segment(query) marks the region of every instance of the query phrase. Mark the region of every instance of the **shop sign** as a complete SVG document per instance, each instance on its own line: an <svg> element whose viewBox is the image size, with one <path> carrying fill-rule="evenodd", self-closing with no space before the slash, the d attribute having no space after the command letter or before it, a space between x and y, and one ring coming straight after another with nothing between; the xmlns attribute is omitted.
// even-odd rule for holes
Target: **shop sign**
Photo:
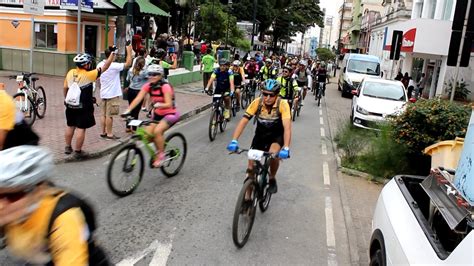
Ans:
<svg viewBox="0 0 474 266"><path fill-rule="evenodd" d="M73 10L77 10L78 2L78 0L60 0L60 8L62 9ZM93 0L80 0L81 2L81 11L89 12L93 12L93 9L94 5Z"/></svg>
<svg viewBox="0 0 474 266"><path fill-rule="evenodd" d="M30 14L42 16L44 13L45 0L25 0L23 5L23 9L25 13Z"/></svg>

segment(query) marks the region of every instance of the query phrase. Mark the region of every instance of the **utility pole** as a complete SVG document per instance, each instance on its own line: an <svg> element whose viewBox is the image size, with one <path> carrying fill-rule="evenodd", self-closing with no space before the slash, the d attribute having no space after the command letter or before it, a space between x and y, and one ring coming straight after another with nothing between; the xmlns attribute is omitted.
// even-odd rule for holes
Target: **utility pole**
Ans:
<svg viewBox="0 0 474 266"><path fill-rule="evenodd" d="M337 54L336 61L336 66L334 69L334 78L336 75L336 73L339 62L339 57L341 49L341 44L342 40L341 40L343 24L343 20L345 11L345 0L343 0L343 4L342 6L340 23L339 34L338 38L337 51L336 56Z"/></svg>
<svg viewBox="0 0 474 266"><path fill-rule="evenodd" d="M252 30L251 47L252 47L251 49L253 50L254 43L254 39L256 30L256 22L257 6L257 1L259 0L254 0L253 3L253 26Z"/></svg>

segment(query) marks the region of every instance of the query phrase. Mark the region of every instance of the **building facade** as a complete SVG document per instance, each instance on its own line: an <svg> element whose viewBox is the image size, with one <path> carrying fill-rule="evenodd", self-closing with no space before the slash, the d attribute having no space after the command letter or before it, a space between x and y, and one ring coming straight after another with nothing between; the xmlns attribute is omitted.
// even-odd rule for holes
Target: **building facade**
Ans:
<svg viewBox="0 0 474 266"><path fill-rule="evenodd" d="M363 54L368 54L369 52L370 43L371 39L372 28L375 23L376 19L380 19L381 15L379 11L375 11L367 9L365 11L364 9L364 14L362 15L362 19L360 33L359 40L358 44L359 52Z"/></svg>
<svg viewBox="0 0 474 266"><path fill-rule="evenodd" d="M339 9L337 18L334 18L338 21L337 25L338 29L338 41L341 45L340 46L341 50L338 52L343 53L347 52L347 50L350 40L349 35L348 33L351 26L352 20L352 0L344 0L343 4Z"/></svg>
<svg viewBox="0 0 474 266"><path fill-rule="evenodd" d="M363 22L363 17L371 14L370 11L379 12L383 10L382 2L379 0L353 0L351 17L352 17L351 25L349 30L350 42L346 48L353 52L358 53L365 53L364 49L360 45L361 30Z"/></svg>
<svg viewBox="0 0 474 266"><path fill-rule="evenodd" d="M372 32L372 36L369 52L382 58L384 64L381 69L387 73L386 78L393 78L398 71L409 74L416 81L421 75L421 73L425 73L428 83L424 91L424 97L431 97L446 95L446 89L453 80L456 68L447 66L447 58L451 33L452 20L453 20L456 0L415 0L410 5L410 20L400 20L375 26ZM389 60L389 55L392 38L393 30L399 30L403 31L403 40L401 58L398 62ZM471 56L470 67L461 69L460 73L460 77L466 84L468 88L472 87L472 80L474 80L474 66L473 57ZM404 11L402 6L390 6L389 11L403 10L403 17L406 17L406 13L408 9L407 1L405 1ZM390 5L400 4L399 2ZM472 100L472 92L470 97Z"/></svg>

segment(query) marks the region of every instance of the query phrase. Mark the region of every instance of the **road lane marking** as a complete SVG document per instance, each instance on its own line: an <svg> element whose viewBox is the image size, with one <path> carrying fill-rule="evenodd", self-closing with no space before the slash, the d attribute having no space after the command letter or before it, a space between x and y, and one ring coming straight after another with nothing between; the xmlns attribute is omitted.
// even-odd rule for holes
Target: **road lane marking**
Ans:
<svg viewBox="0 0 474 266"><path fill-rule="evenodd" d="M329 167L327 162L324 162L323 165L323 171L324 185L328 185L329 187L330 183L330 178L329 171Z"/></svg>
<svg viewBox="0 0 474 266"><path fill-rule="evenodd" d="M149 265L151 266L155 266L161 265L165 266L167 263L172 248L172 244L160 244L156 250L154 255Z"/></svg>
<svg viewBox="0 0 474 266"><path fill-rule="evenodd" d="M319 115L322 116L323 112L322 114L322 109L319 110Z"/></svg>
<svg viewBox="0 0 474 266"><path fill-rule="evenodd" d="M327 146L325 141L323 141L322 144L322 155L327 155Z"/></svg>
<svg viewBox="0 0 474 266"><path fill-rule="evenodd" d="M118 266L128 266L133 265L142 259L150 253L158 249L162 244L157 240L155 240L145 249L128 258L123 260L116 264Z"/></svg>
<svg viewBox="0 0 474 266"><path fill-rule="evenodd" d="M320 127L321 137L325 137L325 130L323 127L321 129Z"/></svg>
<svg viewBox="0 0 474 266"><path fill-rule="evenodd" d="M336 266L337 264L336 253L336 244L334 226L334 222L332 204L331 198L328 195L325 199L325 205L326 227L326 236L328 252L328 265L331 266Z"/></svg>
<svg viewBox="0 0 474 266"><path fill-rule="evenodd" d="M323 125L324 125L324 122L323 117L320 117L320 124Z"/></svg>

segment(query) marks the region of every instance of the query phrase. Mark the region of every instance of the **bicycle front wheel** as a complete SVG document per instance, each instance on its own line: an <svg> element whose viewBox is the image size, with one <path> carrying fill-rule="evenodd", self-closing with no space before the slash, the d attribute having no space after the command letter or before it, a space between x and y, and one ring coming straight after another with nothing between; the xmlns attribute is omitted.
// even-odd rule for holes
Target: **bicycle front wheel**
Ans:
<svg viewBox="0 0 474 266"><path fill-rule="evenodd" d="M250 97L248 92L247 89L245 89L242 91L241 98L241 106L244 110L248 105L249 103L249 99Z"/></svg>
<svg viewBox="0 0 474 266"><path fill-rule="evenodd" d="M168 177L172 177L178 174L182 167L185 161L187 153L187 143L185 137L180 133L176 132L169 135L165 140L166 145L165 152L166 158L162 165L160 169L164 175Z"/></svg>
<svg viewBox="0 0 474 266"><path fill-rule="evenodd" d="M218 124L219 124L218 118L219 118L217 110L213 109L211 115L209 125L208 133L210 141L214 141L216 137L217 133Z"/></svg>
<svg viewBox="0 0 474 266"><path fill-rule="evenodd" d="M110 190L117 196L122 197L130 195L138 186L143 176L144 170L144 157L142 152L133 142L116 151L110 159L107 171L107 182Z"/></svg>
<svg viewBox="0 0 474 266"><path fill-rule="evenodd" d="M268 186L268 183L264 186L262 194L263 193L262 197L259 201L259 206L262 213L266 211L268 209L271 199L272 194L268 192L269 184ZM260 176L260 178L265 178L262 176Z"/></svg>
<svg viewBox="0 0 474 266"><path fill-rule="evenodd" d="M31 127L34 123L36 119L36 114L34 102L31 97L27 96L23 93L21 92L14 95L13 96L14 102L15 100L17 110L21 113L23 114L24 121Z"/></svg>
<svg viewBox="0 0 474 266"><path fill-rule="evenodd" d="M47 101L45 91L43 87L41 86L40 85L37 89L36 106L36 111L38 118L42 119L45 115L47 106Z"/></svg>
<svg viewBox="0 0 474 266"><path fill-rule="evenodd" d="M234 213L232 229L232 235L233 241L236 247L241 248L246 244L250 235L253 225L256 213L256 201L258 200L257 193L257 188L255 183L252 179L247 179L244 184L239 194L236 205ZM247 193L247 199L245 198Z"/></svg>

